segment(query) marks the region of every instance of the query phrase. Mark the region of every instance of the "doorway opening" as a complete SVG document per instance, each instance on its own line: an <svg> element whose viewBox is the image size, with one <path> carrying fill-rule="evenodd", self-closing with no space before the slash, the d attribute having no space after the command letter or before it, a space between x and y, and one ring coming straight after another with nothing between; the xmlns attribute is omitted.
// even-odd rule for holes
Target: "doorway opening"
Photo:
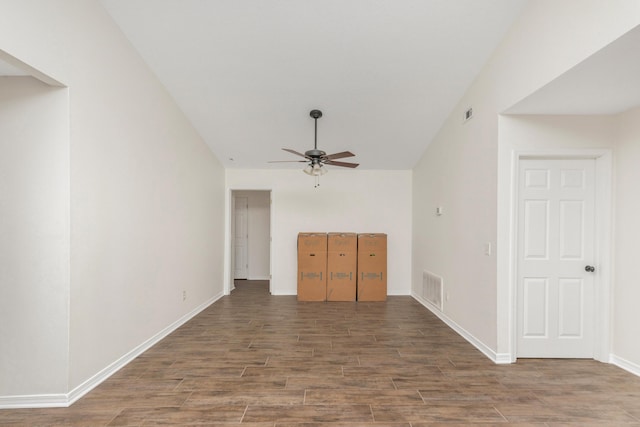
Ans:
<svg viewBox="0 0 640 427"><path fill-rule="evenodd" d="M231 190L230 241L230 291L234 290L236 282L242 281L246 284L269 282L269 292L271 289L270 285L271 273L271 190Z"/></svg>

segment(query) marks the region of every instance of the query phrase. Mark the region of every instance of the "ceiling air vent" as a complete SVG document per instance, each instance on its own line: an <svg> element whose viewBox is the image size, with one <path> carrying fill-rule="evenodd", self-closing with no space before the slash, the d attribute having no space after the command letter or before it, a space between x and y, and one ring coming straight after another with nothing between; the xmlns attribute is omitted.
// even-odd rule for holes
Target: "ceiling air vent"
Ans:
<svg viewBox="0 0 640 427"><path fill-rule="evenodd" d="M473 110L470 106L464 113L463 122L466 122L470 120L473 116Z"/></svg>

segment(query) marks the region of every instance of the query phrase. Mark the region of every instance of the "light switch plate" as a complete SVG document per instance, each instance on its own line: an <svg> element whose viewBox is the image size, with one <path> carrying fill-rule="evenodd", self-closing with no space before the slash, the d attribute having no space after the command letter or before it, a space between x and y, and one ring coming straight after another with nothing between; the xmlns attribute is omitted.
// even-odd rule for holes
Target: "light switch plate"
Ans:
<svg viewBox="0 0 640 427"><path fill-rule="evenodd" d="M492 253L492 246L491 242L488 242L484 244L484 253L486 256L490 256Z"/></svg>

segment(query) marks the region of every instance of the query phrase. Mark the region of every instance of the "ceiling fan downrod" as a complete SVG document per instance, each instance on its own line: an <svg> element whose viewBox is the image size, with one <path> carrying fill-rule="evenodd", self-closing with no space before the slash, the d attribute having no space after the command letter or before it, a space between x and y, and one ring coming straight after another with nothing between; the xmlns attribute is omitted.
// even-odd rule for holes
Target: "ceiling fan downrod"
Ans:
<svg viewBox="0 0 640 427"><path fill-rule="evenodd" d="M317 119L322 117L322 112L319 110L313 110L310 112L310 116L314 119L315 128L314 139L314 150L317 150Z"/></svg>

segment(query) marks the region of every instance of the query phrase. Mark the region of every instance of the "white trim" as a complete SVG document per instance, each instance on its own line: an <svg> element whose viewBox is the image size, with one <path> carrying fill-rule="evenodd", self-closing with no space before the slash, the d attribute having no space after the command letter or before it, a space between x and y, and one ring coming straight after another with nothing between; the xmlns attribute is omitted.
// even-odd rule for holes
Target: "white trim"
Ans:
<svg viewBox="0 0 640 427"><path fill-rule="evenodd" d="M102 370L68 393L69 401L69 406L104 381L119 370L156 344L221 298L223 297L223 293L218 293L156 334Z"/></svg>
<svg viewBox="0 0 640 427"><path fill-rule="evenodd" d="M13 56L1 49L0 50L0 59L28 75L33 77L50 86L57 87L66 87L66 85L17 58Z"/></svg>
<svg viewBox="0 0 640 427"><path fill-rule="evenodd" d="M447 316L434 305L414 292L412 292L411 296L424 306L457 333L496 364L508 364L512 362L509 354L503 354L497 353L485 344L463 328Z"/></svg>
<svg viewBox="0 0 640 427"><path fill-rule="evenodd" d="M197 315L224 296L222 292L214 296L162 330L118 359L72 390L65 394L27 395L17 396L0 396L0 409L37 408L68 407L92 390L129 363Z"/></svg>
<svg viewBox="0 0 640 427"><path fill-rule="evenodd" d="M608 363L610 351L611 301L612 251L612 151L608 149L543 149L539 150L513 150L511 158L511 189L509 242L511 249L509 253L510 272L509 277L509 326L510 334L509 353L512 363L517 360L517 224L518 184L519 163L521 159L594 159L596 176L595 229L596 265L599 269L595 279L596 296L594 308L595 322L593 359L603 362Z"/></svg>
<svg viewBox="0 0 640 427"><path fill-rule="evenodd" d="M0 396L0 410L5 409L17 409L40 408L45 408L68 407L69 403L68 394L44 394L42 395L28 395L6 396Z"/></svg>
<svg viewBox="0 0 640 427"><path fill-rule="evenodd" d="M234 198L232 189L227 188L225 192L225 208L224 251L223 287L223 295L230 295L231 291L235 289L234 282L234 261L232 235L232 231L235 199Z"/></svg>
<svg viewBox="0 0 640 427"><path fill-rule="evenodd" d="M608 362L635 375L640 377L640 365L629 361L615 355L611 355Z"/></svg>
<svg viewBox="0 0 640 427"><path fill-rule="evenodd" d="M613 238L614 234L613 225L613 155L611 150L603 150L601 155L596 158L596 198L595 203L596 209L595 213L596 239L595 243L596 251L596 259L599 263L598 285L596 299L601 304L596 304L595 323L595 336L594 359L605 363L609 360L612 348L610 340L611 326L611 315L613 272Z"/></svg>

